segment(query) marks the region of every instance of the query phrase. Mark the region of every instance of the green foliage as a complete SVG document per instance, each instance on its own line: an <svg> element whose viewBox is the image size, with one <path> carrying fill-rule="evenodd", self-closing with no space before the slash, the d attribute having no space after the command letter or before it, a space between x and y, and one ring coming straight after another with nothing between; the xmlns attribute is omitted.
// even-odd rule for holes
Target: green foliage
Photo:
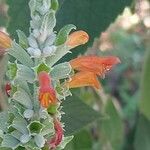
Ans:
<svg viewBox="0 0 150 150"><path fill-rule="evenodd" d="M103 118L99 113L95 111L86 104L82 102L78 96L74 94L73 95L73 96L68 98L68 99L63 102L63 110L65 113L65 115L63 115L62 121L65 122L65 127L66 131L65 134L67 135L71 135L76 132L90 123L91 123L102 117Z"/></svg>
<svg viewBox="0 0 150 150"><path fill-rule="evenodd" d="M145 55L145 61L143 69L143 73L141 87L141 91L140 106L140 110L145 117L150 120L150 95L149 88L150 90L150 64L149 66L150 62L150 46L147 50L147 51Z"/></svg>
<svg viewBox="0 0 150 150"><path fill-rule="evenodd" d="M8 5L9 5L8 15L9 17L9 21L7 29L10 34L13 38L17 38L16 31L16 30L20 29L19 30L23 31L28 35L29 33L30 13L29 7L28 6L29 0L6 0Z"/></svg>
<svg viewBox="0 0 150 150"><path fill-rule="evenodd" d="M5 0L0 0L0 28L1 26L5 27L6 26L8 21L8 17L6 13L6 12L5 8L6 10Z"/></svg>
<svg viewBox="0 0 150 150"><path fill-rule="evenodd" d="M77 25L78 29L80 29L84 30L88 32L90 36L90 40L89 44L91 44L96 36L99 36L101 32L105 30L116 18L123 10L125 6L129 6L131 4L132 0L127 0L123 1L117 0L115 2L115 4L113 0L93 0L95 1L87 0L75 0L77 1L71 0L66 0L62 1L60 0L60 8L57 14L57 18L58 22L57 23L56 30L59 31L62 27L64 24L68 24L69 23ZM8 14L10 18L10 22L8 28L9 33L14 37L16 37L16 30L19 29L23 31L28 35L28 31L30 18L28 4L29 0L7 0L7 2L9 6L9 10ZM72 57L74 57L80 53L83 53L86 49L88 45L85 46L81 49L80 47L76 49L73 53L73 55L68 55L69 59ZM23 8L21 7L24 6Z"/></svg>
<svg viewBox="0 0 150 150"><path fill-rule="evenodd" d="M92 148L92 143L93 145L92 141L92 137L91 134L87 131L85 130L80 131L79 133L75 134L74 138L73 139L67 146L65 149L66 150L91 150Z"/></svg>
<svg viewBox="0 0 150 150"><path fill-rule="evenodd" d="M135 137L135 142L134 144L135 150L149 150L150 148L150 122L144 115L140 115L139 117L138 126L137 124L137 129Z"/></svg>
<svg viewBox="0 0 150 150"><path fill-rule="evenodd" d="M124 133L123 132L124 128L123 130L123 123L120 115L119 112L115 106L112 100L109 99L106 103L106 105L104 109L105 109L105 112L108 116L109 117L104 120L100 122L100 127L101 143L103 148L101 149L109 149L120 150L123 142Z"/></svg>

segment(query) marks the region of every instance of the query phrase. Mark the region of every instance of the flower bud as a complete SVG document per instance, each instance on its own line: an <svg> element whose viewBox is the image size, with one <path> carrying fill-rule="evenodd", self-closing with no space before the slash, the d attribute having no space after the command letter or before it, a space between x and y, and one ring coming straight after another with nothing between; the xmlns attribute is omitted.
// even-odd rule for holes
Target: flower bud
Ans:
<svg viewBox="0 0 150 150"><path fill-rule="evenodd" d="M3 55L5 53L5 49L10 48L11 47L11 43L12 41L8 35L1 31L0 32L0 55Z"/></svg>
<svg viewBox="0 0 150 150"><path fill-rule="evenodd" d="M36 58L40 58L41 54L41 50L37 48L35 48L29 47L27 50L30 55L32 56L30 57Z"/></svg>
<svg viewBox="0 0 150 150"><path fill-rule="evenodd" d="M48 46L44 48L43 51L43 56L46 57L53 55L54 55L55 52L57 48L56 46Z"/></svg>
<svg viewBox="0 0 150 150"><path fill-rule="evenodd" d="M66 45L67 45L72 48L76 47L80 45L82 45L88 42L89 38L89 35L84 31L80 30L80 31L73 32L73 33L69 35L69 37L66 43Z"/></svg>

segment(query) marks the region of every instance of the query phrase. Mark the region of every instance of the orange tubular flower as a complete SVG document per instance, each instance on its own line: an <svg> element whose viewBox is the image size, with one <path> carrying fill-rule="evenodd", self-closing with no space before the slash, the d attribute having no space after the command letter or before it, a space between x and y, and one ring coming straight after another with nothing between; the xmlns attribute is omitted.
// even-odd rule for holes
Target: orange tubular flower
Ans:
<svg viewBox="0 0 150 150"><path fill-rule="evenodd" d="M55 105L57 104L57 100L55 91L52 87L51 85L51 81L50 77L47 72L43 71L44 72L40 72L38 76L39 80L39 86L40 84L39 93L39 98L40 102L43 107L48 108L50 104L51 105Z"/></svg>
<svg viewBox="0 0 150 150"><path fill-rule="evenodd" d="M67 86L69 86L69 88L74 88L86 86L91 86L97 89L101 89L99 88L101 87L96 75L94 73L90 72L80 72L78 73L77 73L73 76L72 76L71 80L67 82Z"/></svg>
<svg viewBox="0 0 150 150"><path fill-rule="evenodd" d="M10 37L6 34L0 31L0 48L1 50L4 49L10 48L12 41Z"/></svg>
<svg viewBox="0 0 150 150"><path fill-rule="evenodd" d="M66 45L67 45L72 48L76 47L80 45L82 45L88 42L89 38L89 36L85 31L79 30L81 31L76 31L69 35L69 37L66 43Z"/></svg>
<svg viewBox="0 0 150 150"><path fill-rule="evenodd" d="M82 57L81 57L71 60L70 63L73 69L80 71L82 71L93 72L93 73L102 77L106 74L105 73L109 71L112 67L121 62L119 58L114 56L101 57L95 56L84 56Z"/></svg>

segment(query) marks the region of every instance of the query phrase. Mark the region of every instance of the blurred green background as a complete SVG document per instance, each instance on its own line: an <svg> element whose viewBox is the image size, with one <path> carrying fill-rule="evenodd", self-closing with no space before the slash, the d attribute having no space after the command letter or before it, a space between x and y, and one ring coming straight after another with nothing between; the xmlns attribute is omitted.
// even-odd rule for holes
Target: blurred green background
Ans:
<svg viewBox="0 0 150 150"><path fill-rule="evenodd" d="M60 0L60 8L57 14L57 22L56 31L57 31L66 24L73 23L80 29L87 31L90 36L90 41L87 45L80 47L73 51L73 54L69 55L60 61L69 60L77 55L86 54L92 55L95 54L100 56L107 55L114 55L119 57L122 63L116 67L109 73L106 75L105 79L100 81L102 84L103 89L100 91L96 91L90 88L84 88L72 91L74 95L63 102L63 110L66 114L62 117L66 125L66 135L76 134L73 140L64 150L150 150L150 3L146 0L139 0L135 1L127 0L122 1L118 0L91 0ZM28 34L28 30L30 18L28 4L29 0L0 0L0 29L9 33L12 38L17 38L15 32L18 28ZM5 61L1 56L0 61L0 69L1 81L2 79Z"/></svg>

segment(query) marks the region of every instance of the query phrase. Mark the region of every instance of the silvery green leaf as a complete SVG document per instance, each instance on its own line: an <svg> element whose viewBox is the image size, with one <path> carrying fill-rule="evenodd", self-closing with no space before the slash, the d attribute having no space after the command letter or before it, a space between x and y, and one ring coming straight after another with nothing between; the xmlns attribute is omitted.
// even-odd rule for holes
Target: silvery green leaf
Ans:
<svg viewBox="0 0 150 150"><path fill-rule="evenodd" d="M55 12L53 11L51 11L49 12L44 15L40 31L41 34L39 38L40 41L43 42L46 40L47 36L48 36L52 33L54 28L56 24Z"/></svg>
<svg viewBox="0 0 150 150"><path fill-rule="evenodd" d="M26 109L24 112L24 117L28 119L32 118L34 113L34 111L30 109Z"/></svg>
<svg viewBox="0 0 150 150"><path fill-rule="evenodd" d="M41 56L41 50L37 48L35 48L29 47L27 50L31 57L36 58L40 58Z"/></svg>
<svg viewBox="0 0 150 150"><path fill-rule="evenodd" d="M29 67L33 67L33 65L34 65L32 60L27 52L19 45L14 41L13 40L12 46L13 47L9 49L8 53L14 57L21 63L24 65L28 66Z"/></svg>
<svg viewBox="0 0 150 150"><path fill-rule="evenodd" d="M46 135L53 135L55 131L54 128L53 122L52 118L50 118L46 119L43 123L44 127L41 132L41 135L45 136Z"/></svg>
<svg viewBox="0 0 150 150"><path fill-rule="evenodd" d="M47 111L47 110L41 108L39 111L39 117L42 119L46 119L49 115Z"/></svg>
<svg viewBox="0 0 150 150"><path fill-rule="evenodd" d="M9 78L9 79L13 80L15 78L17 71L17 64L16 63L12 63L8 62L8 68L7 73L6 73Z"/></svg>
<svg viewBox="0 0 150 150"><path fill-rule="evenodd" d="M40 31L38 29L34 29L33 31L33 35L36 39L37 38L40 36Z"/></svg>
<svg viewBox="0 0 150 150"><path fill-rule="evenodd" d="M10 115L11 114L12 114L16 117L19 117L23 114L20 114L18 106L16 109L16 105L15 107L12 103L12 100L10 104L12 105L10 106L9 107L8 111Z"/></svg>
<svg viewBox="0 0 150 150"><path fill-rule="evenodd" d="M26 36L23 31L19 30L17 30L17 32L19 39L19 46L20 44L23 48L27 48L28 46L28 41Z"/></svg>
<svg viewBox="0 0 150 150"><path fill-rule="evenodd" d="M15 86L20 88L23 89L25 90L23 91L26 91L30 96L30 92L31 92L28 85L26 81L25 81L20 78L15 78L14 82Z"/></svg>
<svg viewBox="0 0 150 150"><path fill-rule="evenodd" d="M65 148L68 143L73 139L73 136L67 136L69 137L64 137L63 141L61 142L60 146L58 146L57 150L61 150Z"/></svg>
<svg viewBox="0 0 150 150"><path fill-rule="evenodd" d="M0 130L3 130L1 131L7 132L7 128L8 124L7 122L9 118L8 113L6 112L1 112L0 115Z"/></svg>
<svg viewBox="0 0 150 150"><path fill-rule="evenodd" d="M3 130L0 129L0 138L3 138L4 134Z"/></svg>
<svg viewBox="0 0 150 150"><path fill-rule="evenodd" d="M20 88L19 88L17 92L13 95L13 99L15 100L25 107L29 109L32 109L33 107L32 101L31 101L30 97L27 92Z"/></svg>
<svg viewBox="0 0 150 150"><path fill-rule="evenodd" d="M21 143L26 144L24 143L30 142L28 141L32 138L31 137L29 134L25 134L21 136L20 139Z"/></svg>
<svg viewBox="0 0 150 150"><path fill-rule="evenodd" d="M39 13L42 15L43 15L48 12L51 6L51 0L43 0L42 3L42 4L38 9Z"/></svg>
<svg viewBox="0 0 150 150"><path fill-rule="evenodd" d="M2 143L1 144L2 147L11 148L14 150L19 144L21 142L19 141L11 135L7 134L6 134L3 139Z"/></svg>
<svg viewBox="0 0 150 150"><path fill-rule="evenodd" d="M41 18L37 13L35 16L34 14L33 20L30 21L30 25L32 29L39 29L41 26L42 22Z"/></svg>
<svg viewBox="0 0 150 150"><path fill-rule="evenodd" d="M15 118L13 121L12 125L11 126L20 132L24 134L28 134L27 123L27 121L25 119L20 116L20 117Z"/></svg>
<svg viewBox="0 0 150 150"><path fill-rule="evenodd" d="M20 138L22 135L22 133L17 130L15 130L11 132L11 135L14 137L18 140L20 140Z"/></svg>
<svg viewBox="0 0 150 150"><path fill-rule="evenodd" d="M30 0L29 3L29 5L31 13L31 17L33 18L35 13L36 7L36 0Z"/></svg>
<svg viewBox="0 0 150 150"><path fill-rule="evenodd" d="M40 148L44 147L45 143L45 140L43 136L39 134L34 137L34 138L36 145Z"/></svg>
<svg viewBox="0 0 150 150"><path fill-rule="evenodd" d="M18 68L16 78L19 78L23 80L28 82L33 83L35 79L35 75L33 71L33 70L26 66L19 64L18 63L17 68Z"/></svg>
<svg viewBox="0 0 150 150"><path fill-rule="evenodd" d="M30 140L28 143L24 144L24 145L26 149L27 150L40 150L42 149L38 149L37 144L36 146L35 142L33 138L31 139Z"/></svg>
<svg viewBox="0 0 150 150"><path fill-rule="evenodd" d="M43 49L43 56L46 57L54 55L57 48L57 47L53 45L54 46L48 46Z"/></svg>
<svg viewBox="0 0 150 150"><path fill-rule="evenodd" d="M56 38L55 44L56 46L61 45L65 43L71 30L76 29L76 26L72 24L71 24L64 26L59 32Z"/></svg>
<svg viewBox="0 0 150 150"><path fill-rule="evenodd" d="M56 37L56 35L53 31L48 38L46 40L44 44L45 47L50 46L54 44Z"/></svg>
<svg viewBox="0 0 150 150"><path fill-rule="evenodd" d="M38 48L38 44L34 36L32 35L31 34L28 38L29 45L34 48Z"/></svg>
<svg viewBox="0 0 150 150"><path fill-rule="evenodd" d="M71 73L72 68L71 67L70 63L66 62L64 63L62 63L54 66L50 74L51 74L51 77L56 80L65 79L63 78L68 78L70 73Z"/></svg>
<svg viewBox="0 0 150 150"><path fill-rule="evenodd" d="M52 66L65 55L70 52L69 50L71 49L67 46L65 45L61 45L59 46L58 46L56 51L55 54L55 55L48 57L47 56L46 63L51 67Z"/></svg>
<svg viewBox="0 0 150 150"><path fill-rule="evenodd" d="M61 94L60 92L57 96L58 96L60 100L65 99L67 98L65 97L72 96L72 94L69 89L64 89Z"/></svg>

